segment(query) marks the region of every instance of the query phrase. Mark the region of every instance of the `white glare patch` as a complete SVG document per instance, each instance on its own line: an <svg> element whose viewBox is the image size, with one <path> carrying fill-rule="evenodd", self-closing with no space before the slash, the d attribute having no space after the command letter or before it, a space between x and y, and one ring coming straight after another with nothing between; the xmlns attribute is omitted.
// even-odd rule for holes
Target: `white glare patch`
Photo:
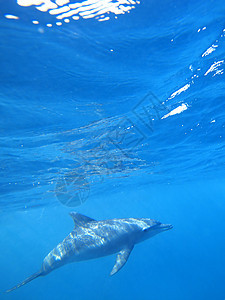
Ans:
<svg viewBox="0 0 225 300"><path fill-rule="evenodd" d="M217 72L213 75L218 74L223 74L223 68L222 70L218 70L218 67L222 65L224 62L224 60L222 60L217 62L216 62L213 64L211 66L206 72L204 75L205 76L206 76L211 72L215 71Z"/></svg>
<svg viewBox="0 0 225 300"><path fill-rule="evenodd" d="M58 26L61 26L62 24L62 22L56 22L57 27Z"/></svg>
<svg viewBox="0 0 225 300"><path fill-rule="evenodd" d="M170 99L171 99L185 91L190 87L190 84L187 84L172 94L169 98Z"/></svg>
<svg viewBox="0 0 225 300"><path fill-rule="evenodd" d="M15 20L19 19L19 17L14 15L8 14L7 15L6 13L5 18L10 19L14 19Z"/></svg>
<svg viewBox="0 0 225 300"><path fill-rule="evenodd" d="M42 0L17 0L17 4L21 6L25 6L25 7L33 5L40 5L44 3L44 1Z"/></svg>
<svg viewBox="0 0 225 300"><path fill-rule="evenodd" d="M69 23L71 21L68 19L64 19L65 24L66 23Z"/></svg>
<svg viewBox="0 0 225 300"><path fill-rule="evenodd" d="M219 45L213 45L207 49L202 55L202 57L206 56L213 52L214 51L215 51L218 46Z"/></svg>
<svg viewBox="0 0 225 300"><path fill-rule="evenodd" d="M35 8L43 12L46 12L51 9L56 9L58 7L54 2L53 4L50 0L50 2L47 2L45 3L40 6L39 6Z"/></svg>
<svg viewBox="0 0 225 300"><path fill-rule="evenodd" d="M95 18L99 21L105 21L110 19L110 17L102 15L111 13L117 15L124 14L135 8L135 5L140 4L140 1L134 0L85 0L70 4L70 0L17 0L17 4L21 6L25 6L26 7L34 5L38 10L43 12L47 12L52 15L56 15L56 19L62 20L71 17L75 20L79 19L80 16L85 19Z"/></svg>
<svg viewBox="0 0 225 300"><path fill-rule="evenodd" d="M111 19L108 17L103 18L99 19L99 21L105 21Z"/></svg>
<svg viewBox="0 0 225 300"><path fill-rule="evenodd" d="M209 123L215 123L217 121L213 120Z"/></svg>
<svg viewBox="0 0 225 300"><path fill-rule="evenodd" d="M188 109L186 108L188 108L186 104L183 103L182 105L173 110L169 113L163 116L161 119L164 119L170 116L177 114L179 114L184 111Z"/></svg>
<svg viewBox="0 0 225 300"><path fill-rule="evenodd" d="M56 0L56 4L60 6L62 6L70 2L69 0Z"/></svg>
<svg viewBox="0 0 225 300"><path fill-rule="evenodd" d="M50 10L49 13L52 15L57 15L68 11L71 9L67 6L65 6L55 9Z"/></svg>
<svg viewBox="0 0 225 300"><path fill-rule="evenodd" d="M18 5L27 7L30 6L35 5L38 10L45 12L49 10L50 9L54 9L58 7L57 4L56 4L50 0L17 0L17 3Z"/></svg>
<svg viewBox="0 0 225 300"><path fill-rule="evenodd" d="M204 28L199 28L197 32L199 33L202 29L202 31L206 30L206 27L202 27Z"/></svg>
<svg viewBox="0 0 225 300"><path fill-rule="evenodd" d="M32 23L35 24L39 24L39 21L35 20L33 20Z"/></svg>
<svg viewBox="0 0 225 300"><path fill-rule="evenodd" d="M52 27L52 24L49 23L45 25L48 27Z"/></svg>

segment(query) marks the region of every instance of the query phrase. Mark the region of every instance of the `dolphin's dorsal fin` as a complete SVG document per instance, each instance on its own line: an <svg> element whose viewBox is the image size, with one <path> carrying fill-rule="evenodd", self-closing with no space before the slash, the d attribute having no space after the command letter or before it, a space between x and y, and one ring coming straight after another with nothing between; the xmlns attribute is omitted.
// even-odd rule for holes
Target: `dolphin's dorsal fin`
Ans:
<svg viewBox="0 0 225 300"><path fill-rule="evenodd" d="M78 226L82 226L86 224L87 223L95 221L95 220L89 217L83 215L76 212L70 212L70 215L73 219L75 227Z"/></svg>
<svg viewBox="0 0 225 300"><path fill-rule="evenodd" d="M134 246L131 246L127 248L120 251L117 256L115 265L114 266L110 274L111 276L115 274L124 266L127 261L132 250Z"/></svg>

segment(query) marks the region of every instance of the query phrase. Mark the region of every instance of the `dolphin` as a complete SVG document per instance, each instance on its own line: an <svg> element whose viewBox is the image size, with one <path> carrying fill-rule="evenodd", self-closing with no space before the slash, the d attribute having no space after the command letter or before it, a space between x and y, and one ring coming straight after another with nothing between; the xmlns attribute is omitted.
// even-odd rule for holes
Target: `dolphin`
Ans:
<svg viewBox="0 0 225 300"><path fill-rule="evenodd" d="M117 253L117 258L110 275L116 274L125 264L135 244L139 243L161 232L171 229L173 226L169 224L163 224L155 220L147 218L134 218L116 219L97 221L91 218L75 212L71 212L70 215L73 219L74 223L74 230L60 243L44 258L41 269L17 285L6 291L6 292L10 292L26 284L39 276L44 276L56 269L68 263L93 259Z"/></svg>

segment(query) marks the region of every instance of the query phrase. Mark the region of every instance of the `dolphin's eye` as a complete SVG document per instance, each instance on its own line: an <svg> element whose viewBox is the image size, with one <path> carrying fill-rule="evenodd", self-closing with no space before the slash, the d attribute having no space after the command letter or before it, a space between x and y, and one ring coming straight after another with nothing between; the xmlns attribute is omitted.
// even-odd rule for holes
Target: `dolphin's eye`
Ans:
<svg viewBox="0 0 225 300"><path fill-rule="evenodd" d="M147 232L148 230L149 229L144 229L143 232Z"/></svg>

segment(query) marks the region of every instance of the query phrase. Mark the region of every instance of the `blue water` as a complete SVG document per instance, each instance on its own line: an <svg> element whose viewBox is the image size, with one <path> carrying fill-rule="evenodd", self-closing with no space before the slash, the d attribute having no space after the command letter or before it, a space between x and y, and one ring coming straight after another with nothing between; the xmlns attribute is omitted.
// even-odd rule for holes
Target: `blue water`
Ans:
<svg viewBox="0 0 225 300"><path fill-rule="evenodd" d="M225 299L225 243L224 239L225 201L225 103L225 5L224 1L122 1L97 1L110 13L88 11L88 5L95 1L41 1L38 5L35 1L9 0L0 2L0 53L1 57L0 80L0 264L0 292L5 291L39 270L43 259L73 228L73 222L68 213L74 210L98 220L127 217L148 217L174 225L173 229L135 246L125 267L113 277L109 277L116 255L64 266L45 277L39 278L9 294L0 294L1 299L75 299L80 300L149 299L153 300L182 299ZM70 12L74 3L80 7L73 20L72 16L59 19L53 10L62 6ZM47 4L53 6L43 11Z"/></svg>

